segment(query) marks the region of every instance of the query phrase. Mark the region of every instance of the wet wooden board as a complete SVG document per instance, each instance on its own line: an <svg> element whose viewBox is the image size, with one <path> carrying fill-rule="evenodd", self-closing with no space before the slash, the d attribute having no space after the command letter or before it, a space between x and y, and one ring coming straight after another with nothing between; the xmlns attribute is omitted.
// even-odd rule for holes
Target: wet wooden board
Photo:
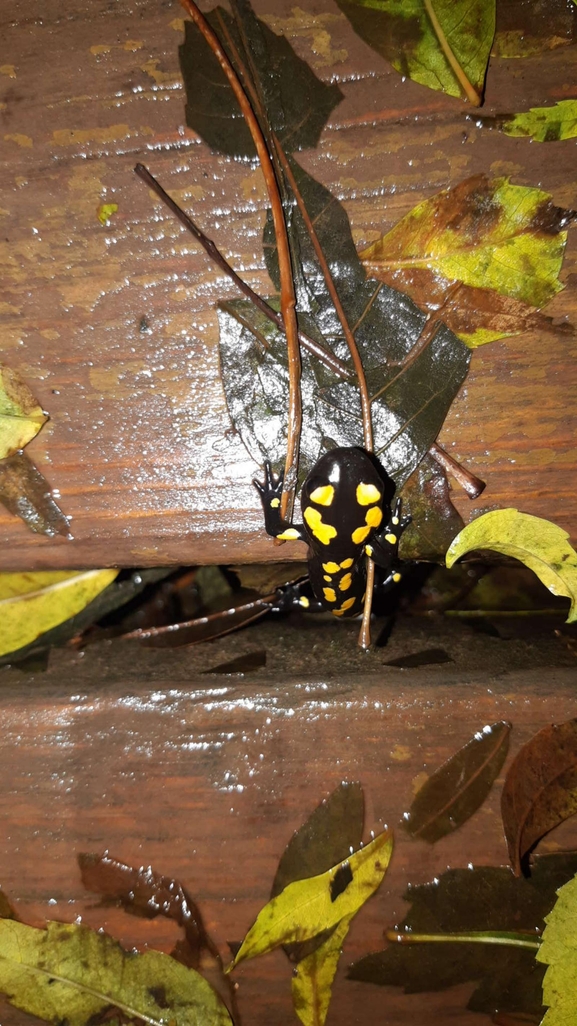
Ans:
<svg viewBox="0 0 577 1026"><path fill-rule="evenodd" d="M417 784L485 724L505 719L514 723L507 765L521 744L547 723L572 717L575 711L573 670L525 671L497 676L436 668L409 672L384 668L382 676L275 678L262 675L239 682L171 673L172 655L153 671L145 653L129 653L110 664L106 682L97 673L100 658L55 652L48 674L24 677L16 671L2 671L0 774L0 880L25 921L39 925L48 918L106 928L127 946L149 944L169 951L177 936L176 926L160 918L150 923L98 905L99 900L82 889L75 860L77 852L109 850L115 857L178 877L198 900L209 931L227 958L227 941L239 941L268 897L277 862L292 833L341 780L360 780L366 795L365 838L388 822L396 834L391 868L380 890L354 921L338 973L330 1021L335 1026L384 1021L396 1026L422 1021L473 1026L483 1020L464 1009L473 984L436 994L410 995L345 980L345 967L364 953L382 948L382 930L401 922L407 907L402 896L408 883L426 882L450 868L508 863L499 813L500 778L483 807L458 831L433 846L411 839L397 826ZM244 1024L282 1026L293 1021L290 1000L290 966L278 951L238 969L239 1002ZM577 846L577 820L571 820L540 845L541 851ZM1 1008L2 1026L22 1026L31 1021L23 1014Z"/></svg>
<svg viewBox="0 0 577 1026"><path fill-rule="evenodd" d="M52 418L27 450L60 495L62 508L72 517L73 542L35 537L6 512L0 510L0 568L7 569L265 560L278 558L278 551L263 534L261 512L250 480L258 469L231 428L220 380L215 302L235 294L194 243L133 175L133 164L142 160L189 210L257 290L270 292L260 247L266 197L259 169L215 155L184 125L184 98L176 51L182 39L182 12L177 2L33 0L24 8L17 0L5 0L0 16L6 61L0 69L1 223L0 247L3 276L1 358L22 374ZM275 31L282 32L323 79L339 81L346 98L333 114L317 151L300 155L305 166L345 203L357 243L369 242L423 198L476 172L512 176L515 182L549 189L557 204L577 208L573 143L533 144L478 127L471 107L402 79L357 37L331 0L318 0L304 11L287 0L260 0L255 7ZM457 490L454 498L463 514L507 504L550 518L577 535L575 456L577 380L573 338L555 331L544 338L529 334L475 351L471 373L444 426L440 443L489 482L486 493L473 505ZM485 113L520 110L573 95L577 47L564 47L540 57L490 63ZM547 308L553 316L577 322L575 232L561 274L568 287ZM103 202L119 205L108 227L100 225L96 212ZM284 546L282 559L302 556L301 546Z"/></svg>

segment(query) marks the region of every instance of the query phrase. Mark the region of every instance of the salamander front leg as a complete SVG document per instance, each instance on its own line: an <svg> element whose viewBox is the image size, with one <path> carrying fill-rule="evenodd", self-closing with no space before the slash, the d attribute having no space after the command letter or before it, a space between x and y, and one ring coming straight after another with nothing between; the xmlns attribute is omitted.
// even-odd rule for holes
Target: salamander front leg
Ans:
<svg viewBox="0 0 577 1026"><path fill-rule="evenodd" d="M267 460L264 465L265 475L264 484L257 480L252 481L258 492L262 503L266 530L270 536L283 540L307 540L303 525L291 524L281 518L280 505L283 486L283 474L275 475L272 469L271 463Z"/></svg>

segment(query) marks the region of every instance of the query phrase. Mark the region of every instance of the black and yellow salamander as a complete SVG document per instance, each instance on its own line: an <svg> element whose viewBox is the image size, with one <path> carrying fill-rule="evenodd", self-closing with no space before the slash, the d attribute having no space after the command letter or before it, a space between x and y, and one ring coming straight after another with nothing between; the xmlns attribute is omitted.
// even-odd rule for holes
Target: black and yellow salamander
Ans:
<svg viewBox="0 0 577 1026"><path fill-rule="evenodd" d="M402 579L398 551L399 539L410 522L410 517L401 517L401 500L397 499L393 512L389 507L395 484L376 461L360 448L344 447L330 450L318 460L304 482L301 497L303 524L289 524L280 517L280 506L283 478L274 474L270 462L265 462L265 483L254 481L262 502L267 534L285 540L302 540L309 545L308 567L310 582L319 608L329 610L337 617L352 617L363 611L366 583L364 555L368 555L385 573L378 590L386 590ZM306 606L308 601L301 597L300 604Z"/></svg>

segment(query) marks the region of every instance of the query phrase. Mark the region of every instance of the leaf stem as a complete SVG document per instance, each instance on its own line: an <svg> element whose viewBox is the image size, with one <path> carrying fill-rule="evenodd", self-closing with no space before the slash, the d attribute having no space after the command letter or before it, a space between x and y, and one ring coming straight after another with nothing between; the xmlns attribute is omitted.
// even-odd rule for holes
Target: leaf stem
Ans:
<svg viewBox="0 0 577 1026"><path fill-rule="evenodd" d="M181 0L182 5L204 37L218 61L234 93L253 139L269 196L278 252L281 287L281 311L287 341L289 380L289 401L287 421L287 451L281 509L281 516L291 519L297 478L298 460L302 419L302 405L300 387L301 364L296 313L296 305L289 243L282 203L269 151L261 128L245 91L235 70L215 33L193 0Z"/></svg>
<svg viewBox="0 0 577 1026"><path fill-rule="evenodd" d="M432 6L432 0L424 0L424 5L440 45L447 60L460 85L469 101L476 106L481 106L481 97L467 77L463 69L459 63L452 49L441 25Z"/></svg>
<svg viewBox="0 0 577 1026"><path fill-rule="evenodd" d="M400 932L393 930L386 930L385 935L387 940L405 945L421 943L475 943L517 947L538 950L541 944L541 938L530 939L526 934L509 932L493 931L476 931L465 933L433 934L422 934L410 932Z"/></svg>

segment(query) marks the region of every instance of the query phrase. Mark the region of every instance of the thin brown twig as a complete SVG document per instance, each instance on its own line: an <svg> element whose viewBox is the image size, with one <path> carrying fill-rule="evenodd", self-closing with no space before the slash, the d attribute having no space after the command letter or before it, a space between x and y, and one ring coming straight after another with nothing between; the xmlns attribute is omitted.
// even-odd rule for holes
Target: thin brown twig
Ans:
<svg viewBox="0 0 577 1026"><path fill-rule="evenodd" d="M373 452L373 436L370 399L364 369L358 347L343 307L319 239L286 155L276 135L273 135L274 146L286 177L294 196L313 247L329 293L347 343L357 378L361 401L364 447L369 452ZM371 640L370 625L375 571L373 562L367 554L366 559L366 586L362 622L358 640L359 646L366 650L370 647Z"/></svg>
<svg viewBox="0 0 577 1026"><path fill-rule="evenodd" d="M193 0L181 0L182 5L204 37L218 61L233 91L252 136L260 163L269 196L277 246L281 289L281 310L287 342L289 378L289 400L287 422L287 452L281 508L281 514L289 519L292 515L297 475L300 435L302 424L302 405L300 387L301 366L295 296L289 242L281 199L270 155L263 133L240 80L217 36Z"/></svg>

